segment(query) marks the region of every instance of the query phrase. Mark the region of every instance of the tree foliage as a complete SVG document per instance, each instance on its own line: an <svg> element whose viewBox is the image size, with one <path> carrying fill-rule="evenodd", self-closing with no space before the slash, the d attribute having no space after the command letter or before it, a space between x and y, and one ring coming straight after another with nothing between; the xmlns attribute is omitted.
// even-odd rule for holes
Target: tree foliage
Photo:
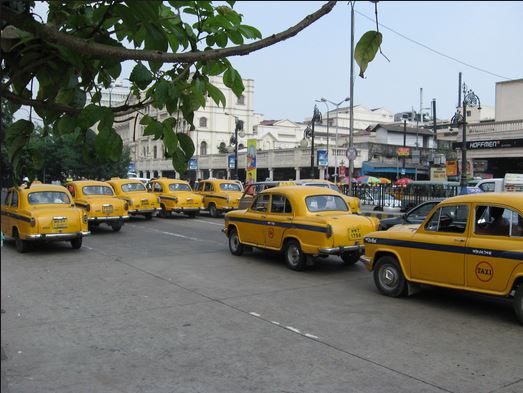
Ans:
<svg viewBox="0 0 523 393"><path fill-rule="evenodd" d="M195 110L205 106L206 97L210 97L216 104L225 107L226 103L224 94L210 82L209 76L222 76L224 84L240 97L244 89L241 76L228 59L232 56L244 55L292 37L331 11L336 2L330 1L295 25L280 33L264 38L256 28L244 23L243 16L234 10L234 1L228 1L222 5L215 5L210 1L166 1L150 0L48 1L49 11L45 23L34 11L34 1L10 0L1 3L2 28L8 28L2 38L3 57L1 74L0 95L10 101L13 111L24 105L30 105L43 120L44 126L42 135L35 134L34 126L24 119L11 124L6 134L7 152L16 178L20 178L23 167L29 162L38 163L37 153L28 146L32 137L45 137L50 132L57 137L71 135L80 143L88 144L93 135L88 130L95 128L99 131L94 138L94 150L98 156L117 162L121 157L122 141L114 128L114 122L148 105L168 111L169 117L162 121L146 116L140 121L145 127L145 133L163 141L176 171L183 173L194 151L193 143L187 135L177 131L177 124L183 118L192 126ZM117 107L101 106L101 87L108 88L122 73L122 63L125 59L136 62L129 77L131 84L131 95L125 103ZM20 159L26 153L33 158L29 161Z"/></svg>

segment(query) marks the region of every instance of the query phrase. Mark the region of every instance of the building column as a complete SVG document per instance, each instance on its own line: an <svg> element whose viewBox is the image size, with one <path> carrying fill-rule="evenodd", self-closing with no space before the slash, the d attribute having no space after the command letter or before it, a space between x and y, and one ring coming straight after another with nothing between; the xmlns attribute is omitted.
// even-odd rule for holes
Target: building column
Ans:
<svg viewBox="0 0 523 393"><path fill-rule="evenodd" d="M177 172L175 172L175 179L179 179L178 180L180 179L180 174Z"/></svg>
<svg viewBox="0 0 523 393"><path fill-rule="evenodd" d="M322 167L320 167L319 170L319 178L320 180L324 180L325 178L325 169Z"/></svg>
<svg viewBox="0 0 523 393"><path fill-rule="evenodd" d="M230 169L227 168L226 173L226 177L227 179L231 179L231 173Z"/></svg>
<svg viewBox="0 0 523 393"><path fill-rule="evenodd" d="M213 169L209 169L209 178L212 178L213 176Z"/></svg>
<svg viewBox="0 0 523 393"><path fill-rule="evenodd" d="M296 176L295 177L296 180L300 180L300 168L298 167L296 168L294 168L296 172Z"/></svg>
<svg viewBox="0 0 523 393"><path fill-rule="evenodd" d="M163 177L163 175L162 170L159 170L158 173L158 177Z"/></svg>
<svg viewBox="0 0 523 393"><path fill-rule="evenodd" d="M269 177L272 181L274 178L274 170L273 168L269 168Z"/></svg>

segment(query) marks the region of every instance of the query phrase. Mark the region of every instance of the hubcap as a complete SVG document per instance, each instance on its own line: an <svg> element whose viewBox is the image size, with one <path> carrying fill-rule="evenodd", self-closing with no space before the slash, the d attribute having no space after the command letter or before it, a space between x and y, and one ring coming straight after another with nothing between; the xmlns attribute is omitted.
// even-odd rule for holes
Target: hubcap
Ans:
<svg viewBox="0 0 523 393"><path fill-rule="evenodd" d="M239 241L237 234L234 234L231 238L231 245L234 251L236 251L238 249Z"/></svg>
<svg viewBox="0 0 523 393"><path fill-rule="evenodd" d="M389 267L385 267L382 271L382 274L380 275L381 281L383 285L389 287L393 287L397 284L398 278L397 272L393 268Z"/></svg>
<svg viewBox="0 0 523 393"><path fill-rule="evenodd" d="M294 245L291 245L288 250L288 257L289 261L292 265L296 265L299 261L300 256L300 252L298 248Z"/></svg>

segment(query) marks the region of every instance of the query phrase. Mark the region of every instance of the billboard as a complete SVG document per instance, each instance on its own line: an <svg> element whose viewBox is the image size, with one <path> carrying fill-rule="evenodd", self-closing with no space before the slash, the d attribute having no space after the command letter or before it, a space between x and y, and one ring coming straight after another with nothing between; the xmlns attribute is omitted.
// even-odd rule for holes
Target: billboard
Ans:
<svg viewBox="0 0 523 393"><path fill-rule="evenodd" d="M320 150L317 150L317 165L321 167L327 167L328 165L328 154L327 150L322 150L324 149Z"/></svg>
<svg viewBox="0 0 523 393"><path fill-rule="evenodd" d="M430 181L435 182L439 181L444 182L448 181L447 180L447 171L445 167L441 168L434 167L430 168Z"/></svg>
<svg viewBox="0 0 523 393"><path fill-rule="evenodd" d="M235 169L235 155L231 154L232 155L228 155L228 168L231 169Z"/></svg>
<svg viewBox="0 0 523 393"><path fill-rule="evenodd" d="M246 183L254 182L257 180L256 159L256 139L248 139L247 142L246 168Z"/></svg>
<svg viewBox="0 0 523 393"><path fill-rule="evenodd" d="M189 161L189 170L197 170L198 168L198 163L196 158L191 158Z"/></svg>
<svg viewBox="0 0 523 393"><path fill-rule="evenodd" d="M410 147L400 147L396 148L396 153L398 157L410 157Z"/></svg>

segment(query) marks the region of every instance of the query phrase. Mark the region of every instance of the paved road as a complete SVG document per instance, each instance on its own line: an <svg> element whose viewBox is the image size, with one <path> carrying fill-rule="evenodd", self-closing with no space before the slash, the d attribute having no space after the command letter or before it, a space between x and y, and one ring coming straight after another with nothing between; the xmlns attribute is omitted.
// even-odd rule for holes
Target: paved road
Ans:
<svg viewBox="0 0 523 393"><path fill-rule="evenodd" d="M343 268L336 258L319 259L317 265L304 272L289 271L279 256L258 251L241 257L231 256L221 230L222 220L202 216L198 219L176 218L131 221L117 234L103 228L85 241L82 249L74 251L65 243L40 247L28 254L17 254L12 243L5 245L1 252L2 350L2 392L259 392L523 392L523 329L515 322L510 302L457 292L429 289L405 299L386 298L377 293L370 275L361 264Z"/></svg>

